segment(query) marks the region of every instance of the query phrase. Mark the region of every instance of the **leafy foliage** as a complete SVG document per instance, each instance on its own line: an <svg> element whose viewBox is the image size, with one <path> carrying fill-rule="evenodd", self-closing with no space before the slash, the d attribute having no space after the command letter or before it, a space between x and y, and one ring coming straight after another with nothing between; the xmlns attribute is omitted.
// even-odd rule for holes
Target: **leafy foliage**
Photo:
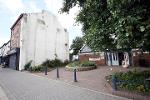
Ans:
<svg viewBox="0 0 150 100"><path fill-rule="evenodd" d="M29 67L29 71L32 72L43 72L44 71L44 67L39 65L40 66L37 66Z"/></svg>
<svg viewBox="0 0 150 100"><path fill-rule="evenodd" d="M79 67L80 66L80 62L79 61L75 61L70 63L67 65L70 67Z"/></svg>
<svg viewBox="0 0 150 100"><path fill-rule="evenodd" d="M27 70L31 67L32 61L31 59L29 62L25 64L24 68L26 69L24 70Z"/></svg>
<svg viewBox="0 0 150 100"><path fill-rule="evenodd" d="M142 92L150 92L150 88L149 86L150 84L148 83L146 83L146 79L150 77L150 71L139 71L133 70L135 71L129 71L125 73L126 72L119 72L115 73L115 75L118 81L117 86L120 88L129 90L133 91Z"/></svg>
<svg viewBox="0 0 150 100"><path fill-rule="evenodd" d="M82 63L81 61L81 66L96 66L96 63L91 61L83 61Z"/></svg>
<svg viewBox="0 0 150 100"><path fill-rule="evenodd" d="M53 67L51 68L56 67L64 66L67 62L63 63L61 60L57 59L53 60L48 60L48 59L41 64L43 66Z"/></svg>
<svg viewBox="0 0 150 100"><path fill-rule="evenodd" d="M91 61L74 61L76 62L69 63L68 66L71 67L86 67L95 66L96 68L96 63Z"/></svg>
<svg viewBox="0 0 150 100"><path fill-rule="evenodd" d="M62 8L61 9L62 12L69 12L70 9L75 6L79 6L80 8L79 14L77 15L76 20L77 22L82 24L83 26L82 31L83 29L84 40L85 38L86 42L91 48L95 50L116 49L120 49L124 48L125 49L130 50L133 48L141 48L139 49L150 51L150 24L149 26L150 20L150 0L64 0L64 4Z"/></svg>
<svg viewBox="0 0 150 100"><path fill-rule="evenodd" d="M84 42L82 38L80 37L76 37L73 41L71 46L70 49L74 51L73 52L72 54L74 55L78 54L79 51L83 45Z"/></svg>

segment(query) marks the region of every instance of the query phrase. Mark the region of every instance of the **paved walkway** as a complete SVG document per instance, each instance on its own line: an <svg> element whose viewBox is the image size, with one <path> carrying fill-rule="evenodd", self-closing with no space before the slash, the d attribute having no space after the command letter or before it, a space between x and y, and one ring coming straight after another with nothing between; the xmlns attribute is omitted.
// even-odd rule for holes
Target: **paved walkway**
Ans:
<svg viewBox="0 0 150 100"><path fill-rule="evenodd" d="M76 85L87 88L98 91L107 93L111 93L112 91L111 87L110 86L106 80L105 77L106 76L110 75L115 72L120 72L124 71L125 72L130 70L134 70L136 68L129 68L127 69L120 66L121 67L113 67L105 66L101 66L96 69L88 71L83 71L77 72L77 78L78 82L76 83L73 82L73 72L71 71L66 71L65 68L59 68L59 74L60 78L59 79L64 81L67 82L72 83L70 84ZM48 71L48 75L44 75L44 73L34 73L34 74L42 76L53 79L56 79L56 70L54 70L49 72ZM141 68L137 68L137 70L146 70L148 69Z"/></svg>
<svg viewBox="0 0 150 100"><path fill-rule="evenodd" d="M5 93L1 87L1 84L0 87L0 100L8 100L8 98ZM0 71L2 71L2 66L0 64Z"/></svg>
<svg viewBox="0 0 150 100"><path fill-rule="evenodd" d="M94 90L101 92L106 93L117 95L130 98L137 100L149 100L150 96L145 96L130 92L120 91L113 91L109 84L108 83L105 78L105 76L107 76L115 72L121 71L125 71L134 70L135 68L131 67L133 68L128 68L128 69L120 67L116 67L112 66L114 67L104 66L99 66L98 68L94 70L86 71L77 72L77 76L78 82L73 82L73 72L69 71L65 71L65 69L63 68L59 68L60 77L59 80L64 81L70 84L86 88ZM52 70L54 71L48 72L48 75L44 75L44 73L34 73L37 75L43 76L48 78L51 79L56 79L56 70ZM137 70L150 70L150 69L144 68L142 68L136 67Z"/></svg>
<svg viewBox="0 0 150 100"><path fill-rule="evenodd" d="M1 87L0 88L0 100L8 100L8 98Z"/></svg>
<svg viewBox="0 0 150 100"><path fill-rule="evenodd" d="M94 91L86 89L71 85L67 84L67 83L56 80L53 80L42 77L27 73L17 71L9 69L3 69L1 70L0 71L0 84L4 90L10 100L128 100L125 98L119 97L111 95L109 95Z"/></svg>

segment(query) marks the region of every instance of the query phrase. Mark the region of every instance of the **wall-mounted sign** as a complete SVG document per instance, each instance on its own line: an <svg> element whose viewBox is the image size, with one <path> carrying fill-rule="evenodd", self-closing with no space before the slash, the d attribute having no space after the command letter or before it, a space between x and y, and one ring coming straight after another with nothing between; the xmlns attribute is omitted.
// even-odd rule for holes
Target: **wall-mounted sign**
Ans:
<svg viewBox="0 0 150 100"><path fill-rule="evenodd" d="M104 53L101 53L100 55L101 59L104 59Z"/></svg>
<svg viewBox="0 0 150 100"><path fill-rule="evenodd" d="M89 61L97 61L101 60L100 56L99 58L89 58Z"/></svg>

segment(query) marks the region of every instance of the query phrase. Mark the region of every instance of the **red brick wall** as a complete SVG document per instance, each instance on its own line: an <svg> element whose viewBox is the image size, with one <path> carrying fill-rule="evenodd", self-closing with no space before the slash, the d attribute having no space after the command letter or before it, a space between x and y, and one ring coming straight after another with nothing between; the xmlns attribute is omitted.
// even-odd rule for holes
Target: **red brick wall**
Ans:
<svg viewBox="0 0 150 100"><path fill-rule="evenodd" d="M79 56L79 60L82 61L89 61L89 58L100 58L98 57L103 58L101 56L97 54L98 55L94 54L80 54ZM95 61L97 65L101 66L105 66L106 65L105 61L105 57L104 59L101 59L97 61Z"/></svg>
<svg viewBox="0 0 150 100"><path fill-rule="evenodd" d="M140 59L144 59L145 63L145 65L150 67L150 54L146 53L143 54L143 55L135 53L137 54L134 56L133 57L133 62L134 66L140 66L140 62L139 61Z"/></svg>
<svg viewBox="0 0 150 100"><path fill-rule="evenodd" d="M11 49L12 48L20 47L20 37L21 25L21 21L18 21L16 25L15 25L13 29L11 29L11 43L10 41L11 45Z"/></svg>

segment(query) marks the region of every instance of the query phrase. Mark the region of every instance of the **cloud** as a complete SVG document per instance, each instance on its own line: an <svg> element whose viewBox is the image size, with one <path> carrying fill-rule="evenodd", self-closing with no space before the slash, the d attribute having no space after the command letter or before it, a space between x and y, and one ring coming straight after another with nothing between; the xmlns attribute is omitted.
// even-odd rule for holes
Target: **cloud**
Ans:
<svg viewBox="0 0 150 100"><path fill-rule="evenodd" d="M80 23L79 26L75 26L74 23L75 25L75 18L79 11L79 8L77 6L73 8L69 11L69 14L64 13L62 14L58 13L58 12L63 5L63 0L44 0L45 3L48 10L57 16L58 19L62 26L68 30L69 34L69 44L71 44L73 39L77 36L82 36L82 32L81 30L82 26Z"/></svg>
<svg viewBox="0 0 150 100"><path fill-rule="evenodd" d="M80 35L82 33L81 30L81 24L79 28L79 26L74 26L75 22L74 18L75 18L79 10L79 8L77 7L72 8L69 13L70 14L64 14L66 13L62 14L58 13L58 12L63 5L63 0L25 0L27 1L23 0L0 0L0 14L2 14L6 16L10 16L10 20L8 21L3 21L5 22L9 22L9 25L12 25L16 20L21 13L26 13L39 12L42 10L39 8L44 8L45 10L45 8L57 16L58 19L62 26L67 29L70 34L70 38L71 40L75 37ZM5 42L6 39L3 35L4 39L2 40L2 35L0 38L0 43L1 41L1 40ZM4 32L8 32L3 29L3 30L2 34ZM44 6L40 6L43 4L45 4ZM11 33L7 33L5 34L9 34ZM39 3L41 3L41 5L40 5ZM37 4L39 4L38 7ZM7 26L10 27L12 26ZM9 30L8 28L7 30Z"/></svg>
<svg viewBox="0 0 150 100"><path fill-rule="evenodd" d="M48 10L52 12L53 14L57 14L59 10L62 6L63 0L44 0L44 2Z"/></svg>
<svg viewBox="0 0 150 100"><path fill-rule="evenodd" d="M79 9L78 7L75 7L71 9L69 13L70 14L64 14L66 13L62 14L58 14L58 19L62 24L65 28L69 28L73 26L75 23L75 18L78 13ZM75 26L74 25L74 27L75 27Z"/></svg>
<svg viewBox="0 0 150 100"><path fill-rule="evenodd" d="M11 25L15 22L21 13L25 13L38 12L40 11L40 8L37 7L35 0L33 1L34 0L30 0L26 3L23 2L23 0L0 0L0 8L2 14L3 14L2 12L6 12L4 13L6 17L7 16L11 16L9 17L10 19L10 21L4 21L5 22L9 23L7 22L11 23L9 24ZM7 37L2 35L5 34L10 34L10 33L10 31L9 28L8 29L6 28L8 31L6 32L9 32L9 33L3 33L1 30L0 35L0 46L4 44L3 43L7 42L10 38L11 37L5 38ZM10 27L12 26L6 26L8 27Z"/></svg>
<svg viewBox="0 0 150 100"><path fill-rule="evenodd" d="M27 6L26 4L25 12L31 12L29 13L34 12L40 12L41 11L40 8L38 8L35 1L31 1L29 2L28 2Z"/></svg>
<svg viewBox="0 0 150 100"><path fill-rule="evenodd" d="M9 38L0 37L0 47L5 43L9 41Z"/></svg>
<svg viewBox="0 0 150 100"><path fill-rule="evenodd" d="M80 36L78 37L82 37L81 27L82 29L81 23L80 25L72 27L71 26L68 30L68 32L72 34L69 34L69 47L71 44L73 39L75 39L75 37Z"/></svg>
<svg viewBox="0 0 150 100"><path fill-rule="evenodd" d="M79 10L79 8L77 6L71 9L69 13L69 14L64 13L62 14L59 13L60 8L62 8L63 4L63 0L44 0L44 1L46 5L47 9L57 16L60 23L61 23L63 27L68 29L68 28L72 27L75 22L75 20L74 19L77 14Z"/></svg>
<svg viewBox="0 0 150 100"><path fill-rule="evenodd" d="M13 16L17 14L19 14L25 12L37 12L41 10L37 7L36 2L31 0L29 1L25 4L23 1L24 0L0 0L0 7L3 8L8 9L8 12L12 14Z"/></svg>
<svg viewBox="0 0 150 100"><path fill-rule="evenodd" d="M40 11L40 8L37 7L36 2L31 0L26 3L27 4L23 3L23 0L0 0L0 5L1 9L3 6L3 8L7 8L9 13L11 17L10 16L11 24L15 23L14 22L18 17L21 13L25 13L38 12Z"/></svg>
<svg viewBox="0 0 150 100"><path fill-rule="evenodd" d="M8 8L6 9L10 10L11 13L14 13L19 10L24 8L24 4L23 4L22 0L0 0L0 3L1 7Z"/></svg>

